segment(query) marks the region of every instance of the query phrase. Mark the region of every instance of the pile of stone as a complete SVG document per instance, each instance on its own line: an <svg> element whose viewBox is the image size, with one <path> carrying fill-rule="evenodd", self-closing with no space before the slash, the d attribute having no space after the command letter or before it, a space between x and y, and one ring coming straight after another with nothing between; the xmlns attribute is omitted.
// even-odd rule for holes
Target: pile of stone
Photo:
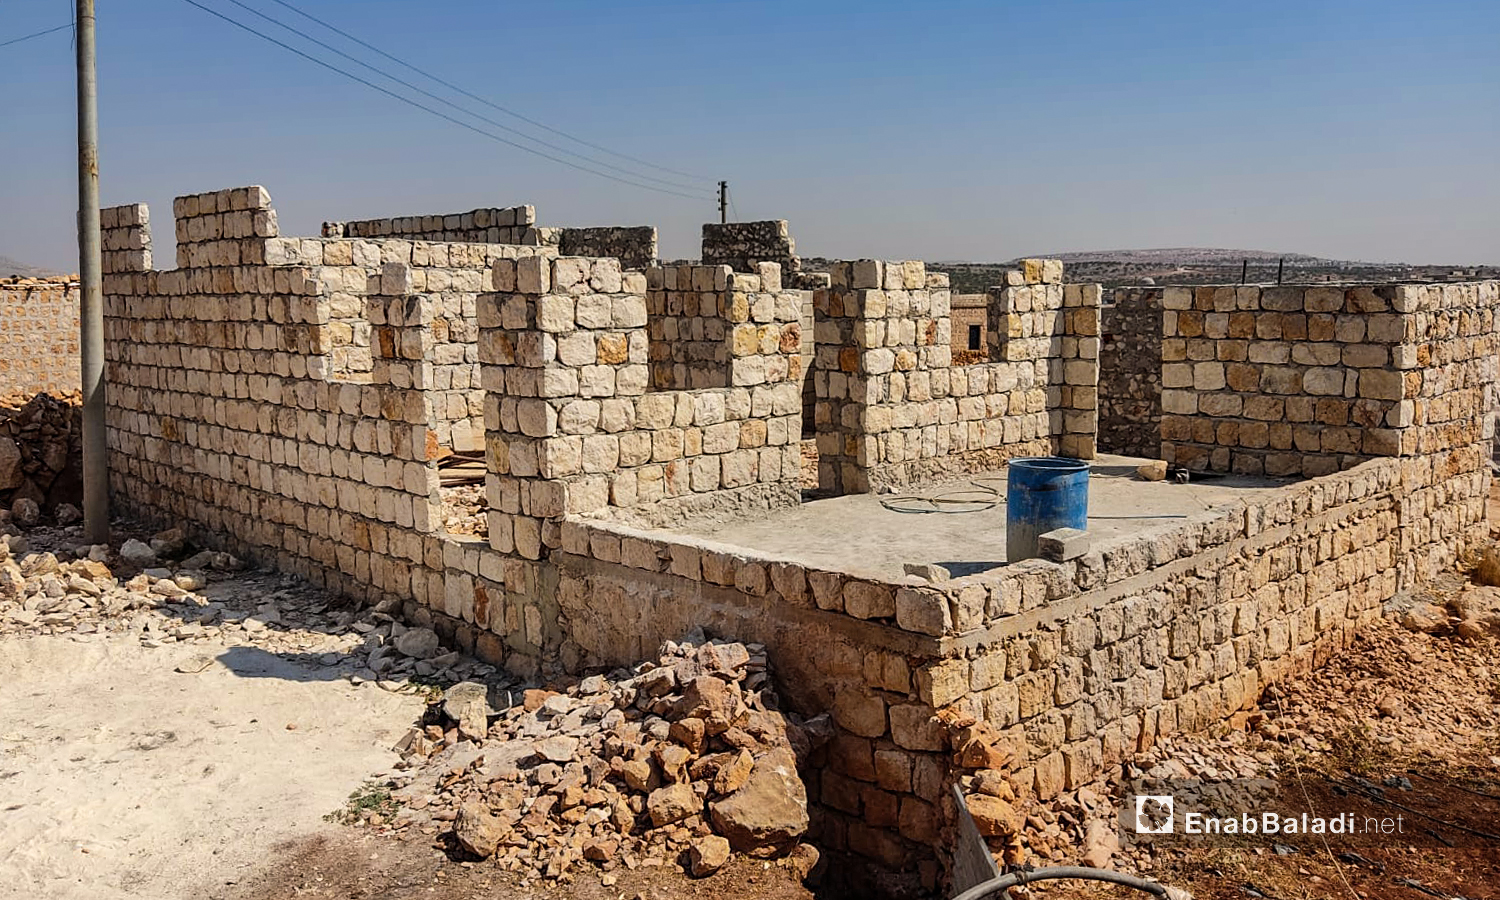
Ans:
<svg viewBox="0 0 1500 900"><path fill-rule="evenodd" d="M0 635L17 632L91 634L132 619L131 612L163 610L171 603L203 602L194 592L207 585L210 570L234 570L241 564L229 554L205 552L185 560L176 571L160 567L155 553L145 542L129 540L116 552L107 545L81 545L65 549L32 551L29 539L17 533L14 524L0 530ZM151 543L162 548L175 541L179 546L183 544L179 531L160 533ZM116 573L135 573L123 582ZM140 570L143 562L151 567Z"/></svg>
<svg viewBox="0 0 1500 900"><path fill-rule="evenodd" d="M81 498L81 441L80 394L75 392L57 397L44 393L31 396L15 395L0 397L0 526L9 517L28 527L44 515L55 516L60 520L76 521L78 503Z"/></svg>
<svg viewBox="0 0 1500 900"><path fill-rule="evenodd" d="M422 690L418 682L452 683L466 679L501 677L493 667L442 647L438 635L429 628L410 628L394 620L395 600L359 610L333 602L325 592L294 577L248 569L232 554L193 548L175 528L144 539L129 538L117 546L78 544L76 528L36 528L21 536L13 525L0 527L0 635L66 635L82 641L105 633L129 633L147 650L173 644L244 645L321 667L328 675L393 691ZM206 655L201 667L211 664L212 655Z"/></svg>
<svg viewBox="0 0 1500 900"><path fill-rule="evenodd" d="M483 483L471 485L444 486L441 493L444 524L447 533L479 536L484 537L488 535L488 502Z"/></svg>
<svg viewBox="0 0 1500 900"><path fill-rule="evenodd" d="M763 646L707 640L698 632L681 642L666 642L657 660L580 680L560 691L534 689L515 694L473 683L457 684L430 708L426 727L411 731L400 745L406 773L393 782L393 796L403 807L386 825L407 836L428 835L455 852L486 859L525 878L568 879L582 867L597 866L611 885L619 868L679 865L701 878L721 869L735 853L757 858L781 858L805 878L817 861L817 850L799 842L810 822L797 763L833 736L827 715L808 720L780 711Z"/></svg>

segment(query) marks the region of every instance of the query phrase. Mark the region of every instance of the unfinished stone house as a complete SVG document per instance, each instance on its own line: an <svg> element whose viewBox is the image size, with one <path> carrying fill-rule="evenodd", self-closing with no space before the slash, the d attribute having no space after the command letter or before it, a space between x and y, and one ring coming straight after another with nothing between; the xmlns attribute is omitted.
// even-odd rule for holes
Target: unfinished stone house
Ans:
<svg viewBox="0 0 1500 900"><path fill-rule="evenodd" d="M948 280L914 261L837 262L823 278L791 272L784 224L706 230L702 264L656 266L654 233L549 234L526 208L328 225L322 238L282 238L266 191L256 186L182 197L175 203L178 267L153 269L145 206L105 210L106 240L130 250L105 256L112 491L120 504L364 601L399 598L408 622L433 625L451 644L524 674L632 663L698 625L714 636L766 643L784 680L782 695L802 712L831 711L840 733L806 778L819 842L900 869L932 855L952 821L953 760L932 714L951 707L992 723L1021 751L1020 778L1042 797L1084 782L1162 734L1202 727L1251 704L1270 681L1320 663L1381 612L1381 602L1451 562L1482 536L1500 284L1160 288L1160 428L1154 455L1225 479L1151 486L1098 471L1097 491L1132 515L1100 518L1090 551L1073 559L1004 564L1003 512L940 524L886 511L877 492L995 470L1016 454L1094 457L1101 426L1100 288L1066 283L1056 261L1028 261L988 294L981 359L956 366ZM489 537L452 536L442 530L439 455L482 446L487 476ZM818 500L805 502L800 477L804 429L816 442ZM942 562L957 577L931 581L903 574L902 562Z"/></svg>

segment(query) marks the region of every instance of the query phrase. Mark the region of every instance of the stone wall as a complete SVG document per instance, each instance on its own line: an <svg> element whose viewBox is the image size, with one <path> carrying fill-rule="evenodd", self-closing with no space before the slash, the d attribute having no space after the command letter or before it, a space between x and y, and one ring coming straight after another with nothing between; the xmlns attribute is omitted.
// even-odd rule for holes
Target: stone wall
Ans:
<svg viewBox="0 0 1500 900"><path fill-rule="evenodd" d="M750 309L747 298L748 286L764 296L776 295L777 304L796 303L798 318L794 327L787 321L777 331L777 340L795 341L798 345L797 378L800 384L803 339L802 310L804 295L782 291L779 265L761 262L752 273L736 273L726 265L670 266L648 271L648 330L651 385L657 389L721 387L731 384L735 340L743 344L755 337L747 327L731 335L737 324L768 324L774 312L762 297L760 309Z"/></svg>
<svg viewBox="0 0 1500 900"><path fill-rule="evenodd" d="M536 226L535 206L524 205L510 208L482 208L463 213L410 216L343 222L323 222L321 233L323 237L357 238L400 238L425 241L531 245L555 243L556 234L550 242Z"/></svg>
<svg viewBox="0 0 1500 900"><path fill-rule="evenodd" d="M373 326L367 314L367 297L379 294L383 266L396 262L410 267L410 291L433 297L432 376L426 387L433 392L434 438L439 445L464 452L483 449L483 398L477 352L477 296L488 287L491 266L495 259L557 253L550 247L379 237L281 238L269 196L262 188L253 187L180 198L176 201L179 266L209 270L255 262L275 267L304 266L318 282L327 302L329 318L326 327L328 377L355 382L370 381L377 350L372 344ZM120 216L141 220L105 228L106 243L145 244L144 258L115 260L146 270L150 267L148 223L143 206L117 208ZM411 230L421 225L419 219L375 220L393 224L384 230L369 223L348 223L359 228L337 228L344 223L325 223L324 232L369 232ZM522 220L534 215L527 206L513 211ZM276 270L266 268L257 277L264 278ZM107 257L105 271L113 270Z"/></svg>
<svg viewBox="0 0 1500 900"><path fill-rule="evenodd" d="M40 392L56 394L78 390L81 385L79 345L79 287L76 281L57 279L16 279L0 281L0 395L16 392L30 394Z"/></svg>
<svg viewBox="0 0 1500 900"><path fill-rule="evenodd" d="M928 602L905 601L913 613L897 623L948 636L949 653L929 670L934 706L954 705L999 727L1026 756L1023 777L1041 797L1075 786L1167 733L1200 729L1252 704L1269 683L1324 662L1379 613L1382 601L1436 573L1485 538L1484 503L1490 476L1475 445L1471 445L1425 457L1378 461L1203 513L1180 525L1113 542L1069 564L1030 560L995 575L916 590Z"/></svg>
<svg viewBox="0 0 1500 900"><path fill-rule="evenodd" d="M988 307L992 362L962 367L952 366L950 295L945 274L928 275L921 261L891 262L864 260L833 264L831 288L815 292L815 409L820 487L846 494L927 480L942 474L993 468L1012 456L1054 454L1092 459L1098 331L1098 286L1061 285L1061 264L1048 260L1045 282L1041 261L1028 261L1025 269L1009 273L1014 284L997 290Z"/></svg>
<svg viewBox="0 0 1500 900"><path fill-rule="evenodd" d="M1278 286L1171 288L1164 289L1162 429L1164 460L1191 468L1275 475L1322 475L1377 457L1408 455L1435 443L1446 446L1493 435L1490 417L1496 348L1494 309L1500 282L1450 285Z"/></svg>
<svg viewBox="0 0 1500 900"><path fill-rule="evenodd" d="M1101 451L1148 458L1157 458L1161 451L1162 288L1127 287L1115 289L1105 295L1106 304L1102 307L1099 385L1099 447Z"/></svg>
<svg viewBox="0 0 1500 900"><path fill-rule="evenodd" d="M954 812L945 792L960 770L934 712L952 707L999 727L1022 757L1018 774L1043 797L1092 778L1130 749L1235 712L1277 678L1326 659L1398 589L1415 585L1485 538L1488 433L1482 425L1494 380L1493 285L1391 288L1392 358L1405 360L1390 455L1110 542L1064 564L1034 560L946 582L881 581L658 530L702 509L796 503L798 294L771 290L764 276L711 267L623 273L616 259L497 257L476 305L484 398L491 526L488 541L442 534L438 515L433 354L442 301L415 288L415 262L386 261L360 297L372 331L369 381L331 380L331 305L340 267L244 262L247 252L285 261L288 248L262 236L181 270L112 270L105 279L112 492L121 505L363 601L394 600L409 623L434 626L447 643L525 675L631 662L695 624L717 637L765 642L782 676L781 693L801 712L831 711L839 734L806 770L819 842L907 868L947 845ZM819 391L854 451L841 458L868 480L937 470L941 457L898 458L943 424L953 464L987 445L953 445L1000 422L994 450L1050 452L1068 435L1062 401L1085 402L1097 338L1097 289L1063 285L1050 264L1026 265L990 307L1003 332L993 359L956 373L945 366L947 286L917 263L841 263L818 303L818 326L848 365L841 393ZM648 387L648 296L706 280L726 320L728 386L655 392ZM1360 390L1367 370L1358 353L1337 363ZM150 241L143 224L126 226L116 239Z"/></svg>
<svg viewBox="0 0 1500 900"><path fill-rule="evenodd" d="M773 262L780 265L785 276L801 271L801 262L795 251L795 243L786 220L763 221L720 224L710 223L704 225L702 231L702 262L706 265L727 265L739 272L753 272L758 263Z"/></svg>
<svg viewBox="0 0 1500 900"><path fill-rule="evenodd" d="M1204 728L1252 705L1269 684L1322 663L1350 642L1396 591L1418 584L1485 538L1484 503L1490 477L1479 446L1471 445L1416 458L1377 461L1209 510L1186 521L1121 538L1064 564L1035 560L940 584L886 583L689 537L585 520L565 520L550 563L556 567L560 657L574 667L621 665L691 627L766 644L786 679L782 694L799 710L831 710L840 735L805 777L817 809L818 840L826 847L849 850L896 868L909 867L941 844L955 812L945 792L959 772L949 737L931 718L938 710L953 709L995 726L1020 758L1014 773L1025 790L1044 798L1083 784L1167 734Z"/></svg>
<svg viewBox="0 0 1500 900"><path fill-rule="evenodd" d="M489 287L491 267L496 259L556 255L551 247L412 241L401 239L272 239L267 241L267 257L277 265L308 265L328 295L330 319L328 327L330 377L353 381L369 381L375 358L372 323L367 314L367 297L380 294L383 267L396 263L409 267L409 292L431 296L435 312L430 321L433 371L427 387L432 394L435 438L440 445L464 452L483 449L483 394L478 357L477 297Z"/></svg>
<svg viewBox="0 0 1500 900"><path fill-rule="evenodd" d="M624 269L642 271L658 263L658 241L657 230L650 226L562 228L558 244L560 255L579 257L612 257L618 259Z"/></svg>
<svg viewBox="0 0 1500 900"><path fill-rule="evenodd" d="M798 503L800 306L796 293L777 292L773 270L762 276L730 272L727 267L667 267L647 273L621 272L618 260L563 257L497 261L493 294L480 297L481 355L488 390L486 419L490 432L490 541L498 549L537 559L556 543L546 524L565 514L592 515L612 511L643 521L672 520L712 507L750 508ZM651 392L648 362L648 285L697 285L721 318L726 370L723 387Z"/></svg>
<svg viewBox="0 0 1500 900"><path fill-rule="evenodd" d="M207 268L264 263L264 239L278 235L277 215L270 205L269 195L259 186L188 195L174 199L177 268ZM150 246L149 235L149 217L143 205L116 208L116 226L100 223L105 233L104 244L145 245L145 256L126 254L112 264L106 260L106 269L144 271L151 267Z"/></svg>

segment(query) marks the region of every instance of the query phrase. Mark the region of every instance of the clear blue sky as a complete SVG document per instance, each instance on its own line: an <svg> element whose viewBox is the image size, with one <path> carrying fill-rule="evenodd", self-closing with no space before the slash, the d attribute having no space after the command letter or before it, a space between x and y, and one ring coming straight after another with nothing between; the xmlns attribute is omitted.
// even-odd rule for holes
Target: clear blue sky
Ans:
<svg viewBox="0 0 1500 900"><path fill-rule="evenodd" d="M788 218L804 255L995 260L1033 253L1174 246L1211 246L1303 252L1339 258L1460 264L1500 263L1500 4L1489 0L1390 2L1079 2L1015 3L761 2L510 3L463 0L289 0L372 44L550 126L660 165L730 182L739 218ZM179 194L259 182L270 190L285 234L314 234L321 220L443 212L532 201L543 225L657 224L666 256L695 256L699 224L717 218L712 204L647 192L582 173L493 142L319 68L178 0L98 0L102 187L104 203L150 202L162 265L171 265L170 198ZM74 85L70 34L64 31L0 50L0 256L74 270ZM0 0L0 42L69 20L69 0ZM241 0L351 52L364 52L268 0ZM349 67L225 0L199 1Z"/></svg>

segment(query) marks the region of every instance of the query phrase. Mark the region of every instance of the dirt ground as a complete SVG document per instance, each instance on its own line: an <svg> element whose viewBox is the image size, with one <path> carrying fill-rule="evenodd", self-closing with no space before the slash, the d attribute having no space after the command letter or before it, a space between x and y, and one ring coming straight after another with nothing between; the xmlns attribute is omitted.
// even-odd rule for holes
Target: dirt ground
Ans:
<svg viewBox="0 0 1500 900"><path fill-rule="evenodd" d="M421 698L319 677L319 671L242 647L171 644L147 650L128 635L10 638L0 645L0 811L0 896L40 898L205 896L259 868L272 846L329 832L323 818L364 781L397 761L389 749L424 707Z"/></svg>
<svg viewBox="0 0 1500 900"><path fill-rule="evenodd" d="M814 895L783 868L739 858L709 878L691 880L681 873L645 869L622 874L617 882L607 887L596 877L584 877L565 884L526 883L482 863L454 862L442 851L393 841L371 832L342 828L274 848L273 861L254 877L210 896L224 900L269 900L292 897L320 900L466 900L477 897L594 900L721 900L752 897L761 900L806 900Z"/></svg>

